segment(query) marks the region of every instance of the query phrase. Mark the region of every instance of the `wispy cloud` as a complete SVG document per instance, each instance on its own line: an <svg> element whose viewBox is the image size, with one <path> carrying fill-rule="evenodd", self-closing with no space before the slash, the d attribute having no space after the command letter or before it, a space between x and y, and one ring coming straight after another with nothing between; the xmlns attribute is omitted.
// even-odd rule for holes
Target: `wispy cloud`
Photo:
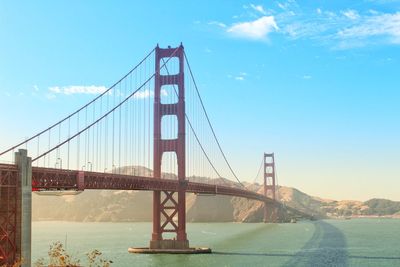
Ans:
<svg viewBox="0 0 400 267"><path fill-rule="evenodd" d="M262 5L258 5L250 4L250 7L254 10L264 15L268 14L267 13L263 6Z"/></svg>
<svg viewBox="0 0 400 267"><path fill-rule="evenodd" d="M243 20L235 23L224 23L217 21L208 22L211 25L216 25L229 36L258 41L272 40L269 37L270 33L274 32L292 41L299 39L307 39L319 45L327 46L333 49L346 49L371 45L400 44L400 11L395 13L378 11L371 9L358 9L326 10L321 7L315 7L312 12L298 5L296 1L292 0L276 2L275 9L266 9L262 5L250 4L243 6L243 14L234 18Z"/></svg>
<svg viewBox="0 0 400 267"><path fill-rule="evenodd" d="M133 97L137 99L143 99L151 97L154 97L154 92L149 90L150 89L146 89L142 91L137 91L139 92L135 93Z"/></svg>
<svg viewBox="0 0 400 267"><path fill-rule="evenodd" d="M249 75L245 72L241 72L237 75L233 75L229 74L228 77L229 78L239 81L244 81L246 76Z"/></svg>
<svg viewBox="0 0 400 267"><path fill-rule="evenodd" d="M108 89L104 86L96 86L92 85L93 86L57 86L49 87L48 92L44 95L48 99L53 99L57 97L57 95L63 95L86 94L94 94L92 95L104 93ZM154 91L149 89L145 89L139 91L133 95L133 98L138 99L145 99L150 97L154 97ZM117 96L128 96L122 92L118 90L111 90L109 94L111 95L114 94ZM161 89L161 96L168 96L168 92L164 89Z"/></svg>
<svg viewBox="0 0 400 267"><path fill-rule="evenodd" d="M400 44L400 12L393 14L384 14L365 17L361 23L343 29L338 32L338 38L342 40L359 40L365 40L371 37L386 37L387 39L382 41L392 42L390 43Z"/></svg>
<svg viewBox="0 0 400 267"><path fill-rule="evenodd" d="M290 3L289 2L285 3L278 2L277 4L280 9L284 10L288 10Z"/></svg>
<svg viewBox="0 0 400 267"><path fill-rule="evenodd" d="M92 85L90 86L74 85L72 86L61 86L63 87L57 86L49 87L49 92L55 94L62 94L66 95L79 94L100 94L106 91L108 89L104 86L98 86Z"/></svg>
<svg viewBox="0 0 400 267"><path fill-rule="evenodd" d="M347 10L340 12L346 17L352 20L355 20L360 18L360 17L359 13L355 10Z"/></svg>
<svg viewBox="0 0 400 267"><path fill-rule="evenodd" d="M135 93L133 97L137 99L145 99L154 97L154 91L149 89L144 89L146 90L137 91L139 92ZM161 89L160 92L161 96L168 96L168 92L164 89Z"/></svg>
<svg viewBox="0 0 400 267"><path fill-rule="evenodd" d="M340 10L336 12L317 8L315 13L309 13L300 11L296 5L296 16L290 16L289 12L291 7L290 5L285 5L286 11L280 13L276 15L276 21L281 27L279 33L285 35L291 39L308 39L322 45L327 45L335 49L348 49L358 47L363 47L368 45L385 44L400 44L400 12L394 13L384 13L373 10L367 10L363 12L353 9Z"/></svg>
<svg viewBox="0 0 400 267"><path fill-rule="evenodd" d="M207 23L210 25L214 25L222 28L226 28L227 26L227 25L221 22L217 21L211 21Z"/></svg>
<svg viewBox="0 0 400 267"><path fill-rule="evenodd" d="M291 39L309 38L310 37L317 36L322 33L328 30L327 26L323 24L320 24L312 22L305 22L299 21L297 22L293 22L286 25L282 26L280 33L285 35Z"/></svg>
<svg viewBox="0 0 400 267"><path fill-rule="evenodd" d="M264 16L253 21L236 23L231 26L227 29L227 32L237 37L250 39L257 40L262 40L266 39L268 34L273 31L278 29L278 27L273 16Z"/></svg>
<svg viewBox="0 0 400 267"><path fill-rule="evenodd" d="M46 92L45 97L50 100L56 98L56 95L53 93L47 93Z"/></svg>

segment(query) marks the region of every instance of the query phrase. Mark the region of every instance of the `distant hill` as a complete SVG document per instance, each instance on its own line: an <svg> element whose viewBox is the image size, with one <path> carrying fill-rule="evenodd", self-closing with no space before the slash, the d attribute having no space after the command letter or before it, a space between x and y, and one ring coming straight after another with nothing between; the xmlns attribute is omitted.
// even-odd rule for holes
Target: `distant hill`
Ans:
<svg viewBox="0 0 400 267"><path fill-rule="evenodd" d="M366 210L364 214L369 215L377 215L381 216L394 215L400 215L400 202L397 202L385 199L372 199L365 202L365 204L370 208Z"/></svg>
<svg viewBox="0 0 400 267"><path fill-rule="evenodd" d="M116 222L139 221L151 221L152 215L152 192L136 191L87 190L78 195L56 196L40 196L33 193L33 220L59 220L85 222ZM385 216L400 217L400 202L383 199L372 199L365 202L355 201L343 201L327 200L316 197L310 196L294 188L280 186L277 194L279 201L285 205L317 218L359 216ZM263 215L263 206L261 202L236 197L222 196L204 196L192 194L187 194L187 221L192 222L255 222L262 221ZM236 186L240 185L226 179L213 179L201 177L189 177L190 181ZM119 172L126 174L134 173L138 175L151 175L151 170L136 166L120 168ZM245 183L246 188L259 193L263 191L262 185ZM164 174L164 178L177 179L173 174Z"/></svg>

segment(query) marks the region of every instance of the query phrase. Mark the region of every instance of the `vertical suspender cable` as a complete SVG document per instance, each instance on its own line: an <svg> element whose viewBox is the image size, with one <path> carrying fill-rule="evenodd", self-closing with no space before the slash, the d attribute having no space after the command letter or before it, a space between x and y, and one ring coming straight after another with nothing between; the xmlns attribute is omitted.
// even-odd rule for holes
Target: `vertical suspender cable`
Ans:
<svg viewBox="0 0 400 267"><path fill-rule="evenodd" d="M210 120L207 112L204 105L201 97L192 71L187 57L185 53L184 52L184 56L186 60L186 62L188 66L189 72L193 81L194 86L196 90L198 98L199 98L200 102L202 108L209 126L215 139L219 149L225 161L225 162L233 175L236 179L239 184L243 187L245 187L244 186L238 178L236 174L233 170L230 164L227 159L225 154L223 151L219 141L216 135L213 127Z"/></svg>

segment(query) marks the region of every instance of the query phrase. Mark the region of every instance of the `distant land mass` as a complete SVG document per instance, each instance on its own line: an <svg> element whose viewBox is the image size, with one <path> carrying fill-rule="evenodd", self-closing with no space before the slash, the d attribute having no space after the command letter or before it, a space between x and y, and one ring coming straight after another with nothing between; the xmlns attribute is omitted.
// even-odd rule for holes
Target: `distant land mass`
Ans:
<svg viewBox="0 0 400 267"><path fill-rule="evenodd" d="M80 194L58 196L33 194L33 207L32 220L37 221L56 221L97 222L146 222L152 220L152 192L143 191L87 190ZM348 200L339 201L333 200L328 200L308 195L294 188L279 186L277 196L280 202L287 206L320 219L325 218L362 217L400 217L400 202L383 199L372 199L364 202ZM263 206L261 202L237 197L214 195L210 196L187 194L187 222L261 222L263 218ZM240 185L226 179L213 179L201 177L189 177L189 181L235 186L239 187ZM132 174L150 176L151 170L137 166L119 168L118 172L125 174ZM262 194L263 186L257 183L244 183L245 188ZM164 178L177 179L173 174L163 174Z"/></svg>

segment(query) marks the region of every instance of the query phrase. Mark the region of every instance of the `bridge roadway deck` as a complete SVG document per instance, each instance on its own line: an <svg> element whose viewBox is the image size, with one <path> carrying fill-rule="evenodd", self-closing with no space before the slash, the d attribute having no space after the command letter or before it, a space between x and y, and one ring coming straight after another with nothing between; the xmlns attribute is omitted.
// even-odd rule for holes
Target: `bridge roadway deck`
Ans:
<svg viewBox="0 0 400 267"><path fill-rule="evenodd" d="M160 179L149 177L96 172L58 169L50 168L32 167L32 187L33 191L59 190L86 190L91 189L100 190L104 189L113 190L120 190L167 191L177 191L180 185L178 180L168 179ZM200 183L187 181L187 192L189 193L222 195L242 197L244 198L273 203L273 200L255 192L237 187ZM10 173L16 176L18 172L16 165L10 164L0 164L0 182L3 176Z"/></svg>

